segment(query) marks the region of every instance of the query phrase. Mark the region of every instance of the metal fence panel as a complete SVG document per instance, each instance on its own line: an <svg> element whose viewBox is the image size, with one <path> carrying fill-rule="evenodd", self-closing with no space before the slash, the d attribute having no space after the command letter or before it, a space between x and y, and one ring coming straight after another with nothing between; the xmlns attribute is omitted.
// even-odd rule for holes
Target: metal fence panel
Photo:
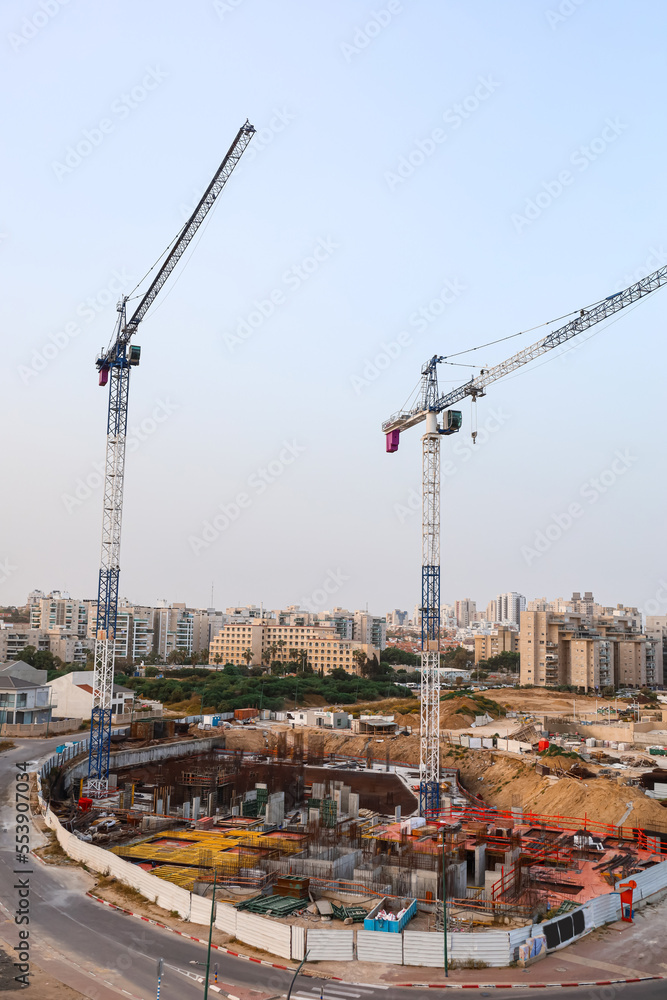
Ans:
<svg viewBox="0 0 667 1000"><path fill-rule="evenodd" d="M620 896L616 893L611 893L591 899L586 907L591 926L596 928L610 922L613 922L620 918L621 913Z"/></svg>
<svg viewBox="0 0 667 1000"><path fill-rule="evenodd" d="M639 900L644 899L659 891L667 886L667 860L630 877L637 883L637 887L634 891L634 899ZM621 884L619 881L614 888L618 891ZM631 880L626 878L624 884Z"/></svg>
<svg viewBox="0 0 667 1000"><path fill-rule="evenodd" d="M310 961L352 961L354 956L354 930L338 930L334 929L324 930L307 929L307 947Z"/></svg>
<svg viewBox="0 0 667 1000"><path fill-rule="evenodd" d="M287 959L291 959L291 927L287 924L281 924L269 918L265 918L242 911L237 913L236 926L236 937L243 942Z"/></svg>
<svg viewBox="0 0 667 1000"><path fill-rule="evenodd" d="M211 918L211 909L212 903L211 899L191 893L190 898L190 921L197 924L209 925Z"/></svg>
<svg viewBox="0 0 667 1000"><path fill-rule="evenodd" d="M305 927L293 925L291 928L291 959L301 961L305 956L306 931Z"/></svg>
<svg viewBox="0 0 667 1000"><path fill-rule="evenodd" d="M403 965L444 968L444 942L442 934L431 932L403 931Z"/></svg>
<svg viewBox="0 0 667 1000"><path fill-rule="evenodd" d="M216 928L233 937L236 935L236 924L237 910L232 906L222 903L218 903L216 907L216 913L215 924Z"/></svg>
<svg viewBox="0 0 667 1000"><path fill-rule="evenodd" d="M470 961L479 961L490 967L505 967L511 962L509 933L489 931L477 934L455 933L448 936L451 943L448 949L450 958L458 963Z"/></svg>
<svg viewBox="0 0 667 1000"><path fill-rule="evenodd" d="M359 930L357 934L357 957L358 961L376 962L403 965L403 934L379 931Z"/></svg>

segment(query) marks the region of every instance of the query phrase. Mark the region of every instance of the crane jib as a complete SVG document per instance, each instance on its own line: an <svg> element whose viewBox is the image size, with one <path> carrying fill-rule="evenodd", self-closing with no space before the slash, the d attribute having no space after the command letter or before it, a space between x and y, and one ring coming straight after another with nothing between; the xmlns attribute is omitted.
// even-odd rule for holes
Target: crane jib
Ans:
<svg viewBox="0 0 667 1000"><path fill-rule="evenodd" d="M406 429L425 419L428 409L439 413L468 396L480 395L487 386L562 344L667 284L667 266L663 266L639 281L579 312L577 316L536 343L526 348L448 393L438 396L436 403L428 406L421 405L411 410L396 413L383 424L383 432L387 435L390 431ZM446 361L446 356L432 358L422 369L422 376L433 378L434 361Z"/></svg>

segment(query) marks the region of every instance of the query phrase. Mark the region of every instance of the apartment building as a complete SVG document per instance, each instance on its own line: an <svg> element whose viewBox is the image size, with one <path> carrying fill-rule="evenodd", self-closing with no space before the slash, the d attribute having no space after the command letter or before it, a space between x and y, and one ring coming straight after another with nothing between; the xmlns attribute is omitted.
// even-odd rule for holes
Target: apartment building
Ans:
<svg viewBox="0 0 667 1000"><path fill-rule="evenodd" d="M465 599L456 601L454 606L456 621L459 628L467 628L475 621L476 613L476 602L466 597Z"/></svg>
<svg viewBox="0 0 667 1000"><path fill-rule="evenodd" d="M488 634L478 634L474 635L475 651L475 664L504 652L518 652L519 647L518 632L509 628L500 628Z"/></svg>
<svg viewBox="0 0 667 1000"><path fill-rule="evenodd" d="M43 631L59 629L71 634L85 637L87 629L87 608L83 601L70 599L69 595L56 590L45 596L41 591L34 591L29 594L28 601L28 611L30 618L30 627Z"/></svg>
<svg viewBox="0 0 667 1000"><path fill-rule="evenodd" d="M542 686L572 685L585 691L595 691L611 685L618 686L640 687L647 683L647 636L642 633L633 614L621 615L615 610L610 614L588 616L581 612L524 611L521 616L521 627L519 641L521 683Z"/></svg>
<svg viewBox="0 0 667 1000"><path fill-rule="evenodd" d="M244 625L226 624L212 640L209 650L209 664L259 665L268 663L272 660L306 662L316 671L327 673L339 666L351 672L356 669L354 651L359 649L366 653L368 658L379 657L379 649L370 644L341 639L335 628L315 625L277 625L270 618L263 621Z"/></svg>
<svg viewBox="0 0 667 1000"><path fill-rule="evenodd" d="M486 620L491 623L499 623L512 622L518 627L520 623L520 615L522 611L526 610L526 597L516 592L507 592L509 593L500 594L488 604L486 612Z"/></svg>
<svg viewBox="0 0 667 1000"><path fill-rule="evenodd" d="M647 685L652 686L662 687L666 676L667 658L667 615L657 616L646 616L645 623L645 630L648 638L652 641L653 651L647 658Z"/></svg>

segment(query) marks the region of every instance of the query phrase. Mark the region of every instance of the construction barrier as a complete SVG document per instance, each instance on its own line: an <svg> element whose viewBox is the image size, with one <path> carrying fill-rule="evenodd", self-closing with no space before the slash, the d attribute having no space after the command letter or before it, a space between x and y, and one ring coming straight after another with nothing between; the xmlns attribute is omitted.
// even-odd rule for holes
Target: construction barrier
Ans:
<svg viewBox="0 0 667 1000"><path fill-rule="evenodd" d="M224 933L228 934L232 937L236 937L236 924L237 912L234 907L223 903L218 903L216 909L215 926Z"/></svg>
<svg viewBox="0 0 667 1000"><path fill-rule="evenodd" d="M383 931L357 930L357 959L360 961L399 965L403 965L403 933L391 933Z"/></svg>
<svg viewBox="0 0 667 1000"><path fill-rule="evenodd" d="M306 931L305 927L293 925L291 929L292 934L291 943L291 956L293 960L300 961L304 959L306 952Z"/></svg>
<svg viewBox="0 0 667 1000"><path fill-rule="evenodd" d="M634 898L635 901L645 899L667 887L667 860L666 860L630 877L635 881ZM615 885L616 892L619 892L620 882ZM625 878L622 882L628 882Z"/></svg>
<svg viewBox="0 0 667 1000"><path fill-rule="evenodd" d="M309 930L307 934L307 945L309 961L327 961L350 962L354 960L354 931L330 929L324 930Z"/></svg>
<svg viewBox="0 0 667 1000"><path fill-rule="evenodd" d="M236 914L236 939L257 948L264 950L287 959L291 959L291 926L286 924L243 911Z"/></svg>

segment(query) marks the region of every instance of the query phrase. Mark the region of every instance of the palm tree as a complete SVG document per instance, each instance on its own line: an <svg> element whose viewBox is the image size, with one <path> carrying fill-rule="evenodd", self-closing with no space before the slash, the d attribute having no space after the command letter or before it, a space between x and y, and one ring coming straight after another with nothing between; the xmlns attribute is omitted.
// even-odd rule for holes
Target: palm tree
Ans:
<svg viewBox="0 0 667 1000"><path fill-rule="evenodd" d="M262 662L269 666L272 654L272 646L267 646L263 651L261 656Z"/></svg>
<svg viewBox="0 0 667 1000"><path fill-rule="evenodd" d="M290 662L297 662L298 654L298 650L295 648L290 648L289 651L289 658Z"/></svg>
<svg viewBox="0 0 667 1000"><path fill-rule="evenodd" d="M284 648L287 644L285 640L283 639L279 639L276 644L277 647L282 659Z"/></svg>
<svg viewBox="0 0 667 1000"><path fill-rule="evenodd" d="M245 661L248 666L253 658L253 653L252 649L247 648L242 652L242 657Z"/></svg>

